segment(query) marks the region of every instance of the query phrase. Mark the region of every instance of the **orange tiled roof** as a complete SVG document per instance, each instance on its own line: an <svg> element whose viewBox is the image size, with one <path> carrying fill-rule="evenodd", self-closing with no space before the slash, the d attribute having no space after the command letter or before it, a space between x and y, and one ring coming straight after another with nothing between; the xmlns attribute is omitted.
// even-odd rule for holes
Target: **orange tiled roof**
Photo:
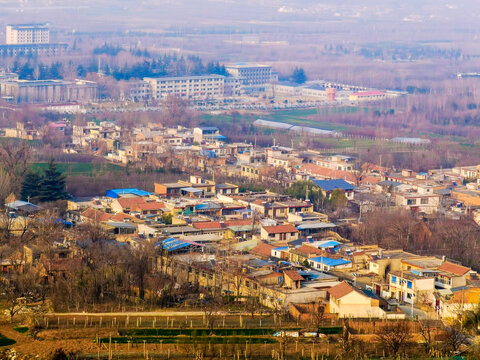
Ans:
<svg viewBox="0 0 480 360"><path fill-rule="evenodd" d="M122 208L131 208L138 204L146 202L144 201L146 200L142 197L133 197L131 198L117 198L118 203L120 204Z"/></svg>
<svg viewBox="0 0 480 360"><path fill-rule="evenodd" d="M239 226L250 225L252 224L252 220L248 219L240 219L238 220L226 220L225 222L225 226L229 227L232 226Z"/></svg>
<svg viewBox="0 0 480 360"><path fill-rule="evenodd" d="M123 213L119 213L114 215L110 218L110 220L117 221L134 220L139 220L133 216Z"/></svg>
<svg viewBox="0 0 480 360"><path fill-rule="evenodd" d="M271 250L275 248L272 245L262 242L260 243L252 249L249 251L253 254L269 257L271 256Z"/></svg>
<svg viewBox="0 0 480 360"><path fill-rule="evenodd" d="M151 202L145 202L139 203L135 205L135 208L141 210L160 210L164 208L165 208L165 204L161 202L158 202L155 201Z"/></svg>
<svg viewBox="0 0 480 360"><path fill-rule="evenodd" d="M328 290L329 294L336 299L339 299L355 290L354 288L347 283L343 282L333 287Z"/></svg>
<svg viewBox="0 0 480 360"><path fill-rule="evenodd" d="M206 229L221 229L222 227L221 223L219 222L207 221L209 222L198 222L191 224L197 229L203 230Z"/></svg>
<svg viewBox="0 0 480 360"><path fill-rule="evenodd" d="M308 245L302 244L301 246L294 250L307 254L315 254L322 255L323 253L323 251L317 248Z"/></svg>
<svg viewBox="0 0 480 360"><path fill-rule="evenodd" d="M270 234L287 233L294 233L298 232L294 225L288 224L284 225L266 226L265 226L262 228Z"/></svg>
<svg viewBox="0 0 480 360"><path fill-rule="evenodd" d="M286 276L290 278L291 280L296 281L301 281L305 280L297 271L293 270L285 270L284 272Z"/></svg>
<svg viewBox="0 0 480 360"><path fill-rule="evenodd" d="M449 262L445 262L437 269L444 271L460 276L464 275L470 271L470 268L469 268L459 265Z"/></svg>
<svg viewBox="0 0 480 360"><path fill-rule="evenodd" d="M313 164L306 163L301 165L299 169L304 171L312 175L319 176L325 179L343 179L350 183L355 184L356 179L353 173L340 170L331 169Z"/></svg>
<svg viewBox="0 0 480 360"><path fill-rule="evenodd" d="M89 208L85 210L84 210L81 215L86 218L97 221L102 222L107 221L113 216L97 209Z"/></svg>

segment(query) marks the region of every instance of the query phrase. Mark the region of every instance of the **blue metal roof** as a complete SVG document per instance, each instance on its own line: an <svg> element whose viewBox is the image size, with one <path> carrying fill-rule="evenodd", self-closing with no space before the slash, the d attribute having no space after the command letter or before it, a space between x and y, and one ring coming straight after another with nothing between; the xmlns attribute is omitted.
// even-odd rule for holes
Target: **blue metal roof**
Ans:
<svg viewBox="0 0 480 360"><path fill-rule="evenodd" d="M211 203L201 203L203 204L199 204L195 205L195 209L197 210L214 209L220 209L221 207L215 204Z"/></svg>
<svg viewBox="0 0 480 360"><path fill-rule="evenodd" d="M156 246L162 246L164 250L169 251L173 251L181 249L190 246L204 246L201 244L184 240L172 238L167 238L157 243Z"/></svg>
<svg viewBox="0 0 480 360"><path fill-rule="evenodd" d="M320 244L320 247L323 248L335 247L339 245L341 245L341 243L336 241L330 240L332 241L330 241Z"/></svg>
<svg viewBox="0 0 480 360"><path fill-rule="evenodd" d="M288 248L288 246L282 246L284 247L279 247L272 249L278 251L289 249Z"/></svg>
<svg viewBox="0 0 480 360"><path fill-rule="evenodd" d="M312 180L315 184L325 191L332 191L336 189L341 189L346 191L350 191L355 189L355 187L344 180L342 179L333 179L331 180Z"/></svg>
<svg viewBox="0 0 480 360"><path fill-rule="evenodd" d="M106 196L109 197L113 198L117 198L121 195L126 194L130 194L140 196L147 196L152 195L152 193L142 190L140 190L136 188L126 188L124 189L111 189L106 191Z"/></svg>
<svg viewBox="0 0 480 360"><path fill-rule="evenodd" d="M310 259L310 260L315 262L322 263L325 265L333 267L347 264L351 263L351 261L343 259L333 259L326 257L318 256L320 257L315 257Z"/></svg>

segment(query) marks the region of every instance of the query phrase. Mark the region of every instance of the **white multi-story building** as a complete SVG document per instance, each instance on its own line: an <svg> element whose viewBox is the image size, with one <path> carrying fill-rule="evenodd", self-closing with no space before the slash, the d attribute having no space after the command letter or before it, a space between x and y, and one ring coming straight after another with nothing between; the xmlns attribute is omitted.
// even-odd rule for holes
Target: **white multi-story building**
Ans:
<svg viewBox="0 0 480 360"><path fill-rule="evenodd" d="M49 44L49 29L47 24L10 24L6 26L6 45L32 44Z"/></svg>
<svg viewBox="0 0 480 360"><path fill-rule="evenodd" d="M205 76L168 77L156 78L144 78L144 81L148 83L150 88L150 95L152 99L163 99L170 95L174 95L183 98L191 100L206 100L210 99L215 100L224 97L225 81L225 77L221 75L207 75Z"/></svg>
<svg viewBox="0 0 480 360"><path fill-rule="evenodd" d="M243 85L249 86L254 85L263 85L278 80L278 74L272 71L272 67L270 65L254 64L238 63L234 64L225 66L227 72L235 78L241 80Z"/></svg>

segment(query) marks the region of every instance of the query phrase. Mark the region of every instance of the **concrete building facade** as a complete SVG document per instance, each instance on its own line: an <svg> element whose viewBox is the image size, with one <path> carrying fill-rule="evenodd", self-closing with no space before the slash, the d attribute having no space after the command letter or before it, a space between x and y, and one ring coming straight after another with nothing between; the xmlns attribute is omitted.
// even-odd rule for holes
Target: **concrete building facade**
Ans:
<svg viewBox="0 0 480 360"><path fill-rule="evenodd" d="M49 29L47 24L8 24L6 27L6 45L33 44L48 44L50 41L49 34L50 36Z"/></svg>
<svg viewBox="0 0 480 360"><path fill-rule="evenodd" d="M96 99L97 88L97 84L93 82L82 80L71 81L57 80L18 80L16 81L0 81L0 95L3 99L17 103L53 103L76 102L86 102Z"/></svg>
<svg viewBox="0 0 480 360"><path fill-rule="evenodd" d="M272 71L272 67L269 65L255 64L237 63L239 64L227 65L226 68L227 72L235 78L240 79L243 85L251 86L252 85L260 85L267 84L274 81L278 80L278 77L275 72Z"/></svg>
<svg viewBox="0 0 480 360"><path fill-rule="evenodd" d="M203 76L170 77L154 78L143 78L149 85L151 98L157 100L166 98L167 96L172 95L191 100L203 100L223 98L225 85L225 77L220 75L207 75Z"/></svg>

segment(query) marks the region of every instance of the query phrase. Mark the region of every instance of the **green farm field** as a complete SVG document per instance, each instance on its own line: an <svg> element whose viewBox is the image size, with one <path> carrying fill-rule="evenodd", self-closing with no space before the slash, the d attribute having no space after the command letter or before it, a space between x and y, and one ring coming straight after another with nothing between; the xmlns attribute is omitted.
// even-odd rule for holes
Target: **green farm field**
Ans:
<svg viewBox="0 0 480 360"><path fill-rule="evenodd" d="M58 170L63 173L67 175L84 175L101 174L124 171L124 168L121 166L109 163L57 163L56 165ZM33 163L30 168L34 171L37 172L45 170L48 166L48 163L43 162L39 163Z"/></svg>

